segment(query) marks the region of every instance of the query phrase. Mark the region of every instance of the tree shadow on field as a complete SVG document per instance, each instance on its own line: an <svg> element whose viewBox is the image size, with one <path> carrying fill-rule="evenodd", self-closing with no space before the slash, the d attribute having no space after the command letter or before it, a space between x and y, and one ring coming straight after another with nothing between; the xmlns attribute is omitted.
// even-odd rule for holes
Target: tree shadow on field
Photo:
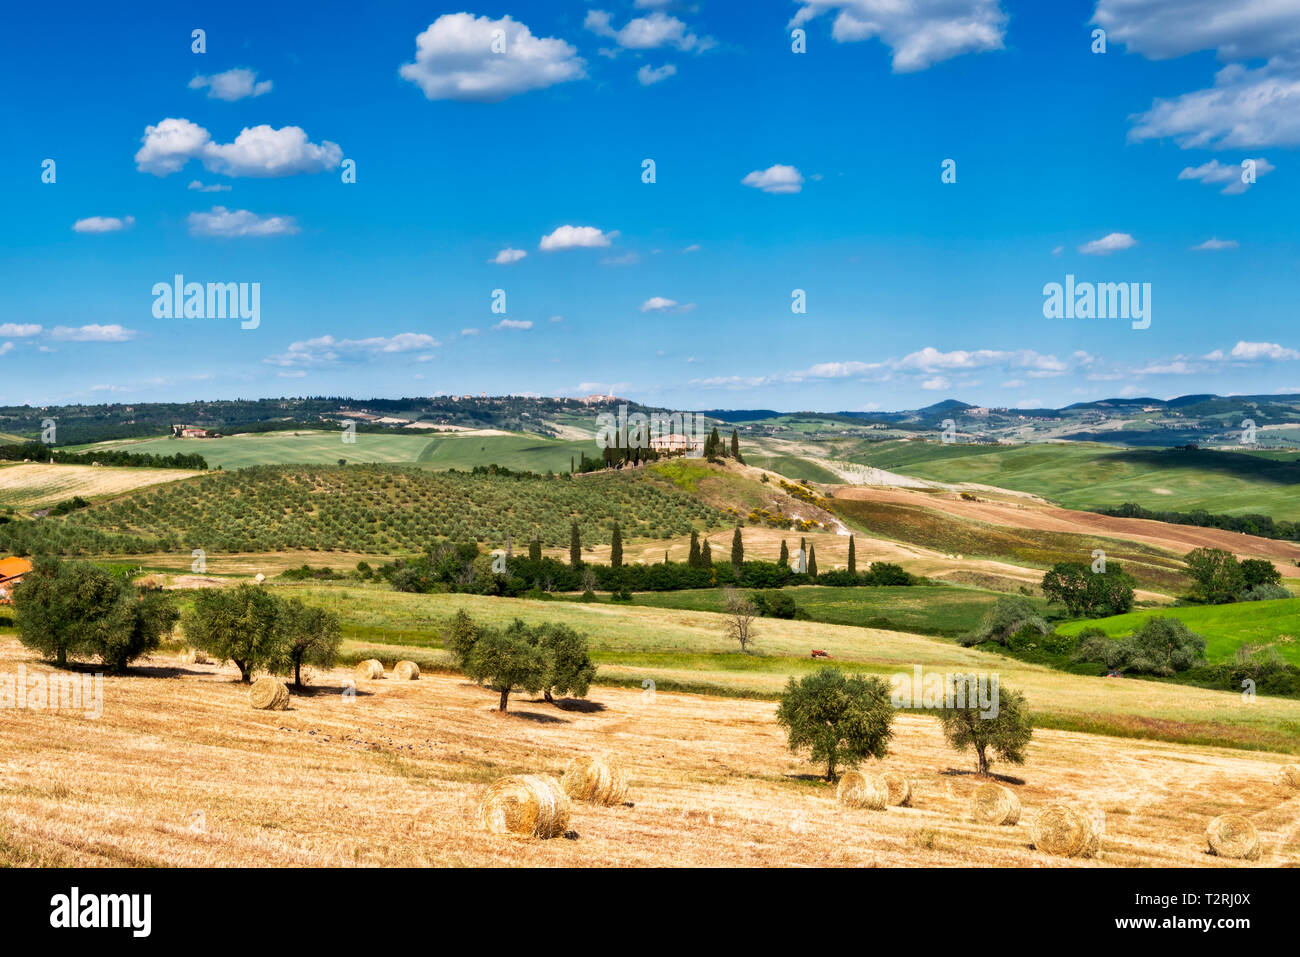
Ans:
<svg viewBox="0 0 1300 957"><path fill-rule="evenodd" d="M516 718L542 724L572 723L567 720L556 716L524 711L510 711L502 712L495 708L491 708L489 713L508 718Z"/></svg>
<svg viewBox="0 0 1300 957"><path fill-rule="evenodd" d="M584 699L560 698L553 702L554 706L562 711L586 714L602 712L608 710L604 704ZM545 698L532 699L534 703L543 703Z"/></svg>
<svg viewBox="0 0 1300 957"><path fill-rule="evenodd" d="M341 695L348 690L352 690L357 698L372 696L373 692L367 691L348 685L315 685L305 684L300 688L296 687L291 683L286 684L292 695L307 698L312 698L320 696Z"/></svg>
<svg viewBox="0 0 1300 957"><path fill-rule="evenodd" d="M828 784L824 774L804 773L802 774L786 774L782 776L788 780L798 781L804 783L813 783Z"/></svg>
<svg viewBox="0 0 1300 957"><path fill-rule="evenodd" d="M990 773L986 775L981 775L977 772L966 769L949 768L939 773L945 776L968 776L983 780L1022 786L1026 784L1025 780L1014 776L995 773Z"/></svg>
<svg viewBox="0 0 1300 957"><path fill-rule="evenodd" d="M167 678L178 678L188 676L196 676L213 675L212 671L197 670L189 666L163 665L136 665L129 668L125 674L129 676L140 677Z"/></svg>

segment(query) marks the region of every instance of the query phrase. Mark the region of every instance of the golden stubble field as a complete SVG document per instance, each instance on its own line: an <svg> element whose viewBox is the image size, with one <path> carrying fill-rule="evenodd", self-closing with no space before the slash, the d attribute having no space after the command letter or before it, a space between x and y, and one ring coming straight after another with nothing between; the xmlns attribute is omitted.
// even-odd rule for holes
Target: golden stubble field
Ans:
<svg viewBox="0 0 1300 957"><path fill-rule="evenodd" d="M95 721L76 713L0 709L0 865L215 866L519 865L534 866L734 865L739 866L1275 866L1300 864L1300 793L1274 783L1283 756L1039 730L1024 768L1004 768L1026 811L1017 827L980 826L966 821L969 795L976 785L969 758L946 748L933 718L901 716L886 765L904 771L913 780L915 806L878 812L840 809L831 788L811 778L818 769L788 754L772 703L599 687L569 711L516 695L510 715L495 714L495 695L454 676L425 674L418 682L364 681L353 701L342 694L345 669L323 674L283 712L253 712L232 668L192 665L163 654L131 677L105 679L104 714ZM485 786L502 773L560 773L571 756L601 752L616 754L631 768L630 807L575 806L569 837L546 841L490 836L476 825L476 804ZM1028 824L1039 807L1059 800L1090 802L1106 811L1107 831L1100 860L1058 860L1031 849ZM1231 811L1248 816L1260 831L1265 853L1257 865L1229 863L1205 854L1204 829L1211 816ZM0 639L0 672L47 670L11 638Z"/></svg>

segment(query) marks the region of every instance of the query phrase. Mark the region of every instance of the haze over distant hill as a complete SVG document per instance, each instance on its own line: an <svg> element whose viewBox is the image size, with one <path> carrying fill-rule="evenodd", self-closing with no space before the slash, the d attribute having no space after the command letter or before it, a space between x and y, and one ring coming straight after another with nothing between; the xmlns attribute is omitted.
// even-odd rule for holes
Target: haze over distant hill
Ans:
<svg viewBox="0 0 1300 957"><path fill-rule="evenodd" d="M702 413L713 423L753 436L841 434L872 438L899 437L949 429L958 442L1089 441L1142 446L1249 444L1267 449L1300 447L1300 395L1222 396L1199 394L1164 400L1150 397L1116 398L1075 404L1058 409L982 407L950 398L919 409L891 411L780 411L769 409L708 409ZM169 435L176 424L229 435L303 428L337 429L348 420L360 431L423 434L489 429L532 434L553 439L584 439L596 434L598 414L626 407L629 413L693 411L661 409L614 396L588 396L580 398L466 395L383 399L318 397L37 407L0 407L0 433L29 440L39 438L47 420L56 422L55 445L69 445Z"/></svg>

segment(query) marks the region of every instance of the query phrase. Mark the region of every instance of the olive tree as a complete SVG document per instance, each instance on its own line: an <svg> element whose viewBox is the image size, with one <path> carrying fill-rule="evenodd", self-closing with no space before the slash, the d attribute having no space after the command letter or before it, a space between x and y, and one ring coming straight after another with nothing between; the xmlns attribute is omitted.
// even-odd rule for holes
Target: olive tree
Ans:
<svg viewBox="0 0 1300 957"><path fill-rule="evenodd" d="M847 678L837 667L826 666L798 681L791 677L781 698L776 717L779 724L786 729L789 749L794 753L807 749L813 762L825 762L827 781L835 781L839 763L854 767L867 757L882 758L887 752L895 712L888 684L880 677L856 675Z"/></svg>
<svg viewBox="0 0 1300 957"><path fill-rule="evenodd" d="M953 676L945 705L938 713L944 734L950 746L959 751L973 750L976 756L978 773L987 776L990 763L989 751L1008 763L1020 765L1025 763L1025 751L1032 735L1032 723L1024 694L994 685L997 691L997 701L981 702L976 691L980 677L972 675Z"/></svg>
<svg viewBox="0 0 1300 957"><path fill-rule="evenodd" d="M233 662L240 671L242 682L249 683L255 670L275 670L286 658L284 633L281 620L281 602L261 588L245 584L232 589L210 589L197 592L192 610L183 618L182 626L190 644L223 662Z"/></svg>

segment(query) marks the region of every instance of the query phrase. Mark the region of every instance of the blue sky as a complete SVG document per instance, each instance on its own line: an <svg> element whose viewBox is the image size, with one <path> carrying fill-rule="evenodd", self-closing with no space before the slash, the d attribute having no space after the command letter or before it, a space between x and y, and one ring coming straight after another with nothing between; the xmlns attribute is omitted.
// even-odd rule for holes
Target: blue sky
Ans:
<svg viewBox="0 0 1300 957"><path fill-rule="evenodd" d="M5 77L0 337L0 404L139 401L288 395L581 394L604 390L675 408L898 409L952 397L987 405L1057 405L1109 396L1300 391L1296 150L1300 125L1300 3L1250 0L1225 17L1217 0L845 0L839 2L595 0L591 3L529 1L479 4L135 4L125 16L99 5L15 8L0 46ZM1125 319L1044 319L1044 284L1076 280L1151 284L1151 327L1135 331ZM230 319L156 318L152 288L180 273L189 281L260 283L260 325L251 330ZM807 313L790 311L794 289L805 290ZM943 160L956 161L956 183L941 182ZM205 30L206 53L192 52L193 29ZM1092 53L1096 28L1106 29L1106 53ZM1240 181L1244 159L1255 159L1255 182ZM806 53L792 52L793 30L805 31ZM655 183L643 183L643 160L655 161ZM496 290L505 290L505 314L492 310Z"/></svg>

